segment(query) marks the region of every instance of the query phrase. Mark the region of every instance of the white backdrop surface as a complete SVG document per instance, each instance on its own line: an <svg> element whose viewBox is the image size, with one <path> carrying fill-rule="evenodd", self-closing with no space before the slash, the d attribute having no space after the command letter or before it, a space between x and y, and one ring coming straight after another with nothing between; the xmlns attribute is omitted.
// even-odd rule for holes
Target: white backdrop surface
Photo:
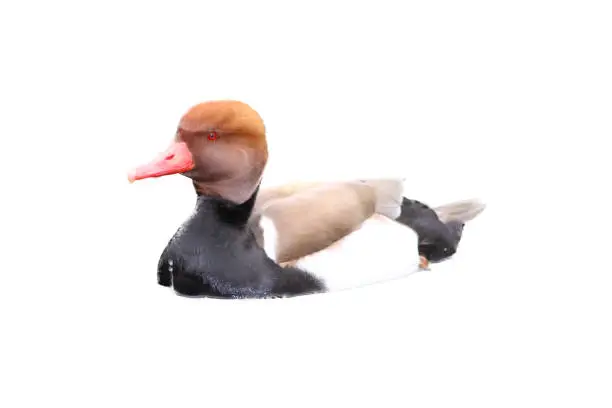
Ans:
<svg viewBox="0 0 612 408"><path fill-rule="evenodd" d="M610 262L605 257L609 248L609 149L611 101L610 6L604 1L459 2L230 2L169 2L165 5L141 2L8 2L0 6L2 176L3 267L0 406L10 407L260 406L303 406L362 403L368 406L467 407L611 406ZM189 180L176 176L128 185L126 170L164 149L182 113L195 102L230 97L252 104L266 121L271 158L266 173L267 184L302 179L406 176L406 195L434 205L476 196L489 206L467 229L454 259L404 279L339 293L270 301L193 300L179 297L156 284L155 270L160 251L194 205Z"/></svg>

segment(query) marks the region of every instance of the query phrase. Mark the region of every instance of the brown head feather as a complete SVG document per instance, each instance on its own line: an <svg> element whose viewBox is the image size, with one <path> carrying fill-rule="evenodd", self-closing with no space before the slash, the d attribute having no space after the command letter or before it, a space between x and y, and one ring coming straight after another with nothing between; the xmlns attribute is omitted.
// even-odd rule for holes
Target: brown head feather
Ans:
<svg viewBox="0 0 612 408"><path fill-rule="evenodd" d="M245 103L237 101L211 101L195 105L181 118L175 138L176 142L185 142L192 154L195 162L195 168L183 174L193 179L195 189L199 194L222 197L234 202L241 203L245 201L252 195L259 183L268 158L268 154L264 124L258 113Z"/></svg>

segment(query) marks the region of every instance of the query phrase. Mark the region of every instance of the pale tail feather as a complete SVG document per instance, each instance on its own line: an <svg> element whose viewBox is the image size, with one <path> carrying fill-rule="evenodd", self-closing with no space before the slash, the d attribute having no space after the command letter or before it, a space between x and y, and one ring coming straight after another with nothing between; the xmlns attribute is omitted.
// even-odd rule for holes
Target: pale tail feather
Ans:
<svg viewBox="0 0 612 408"><path fill-rule="evenodd" d="M442 222L446 223L452 221L456 221L465 223L473 219L481 213L486 208L485 204L478 200L474 199L468 200L458 201L434 208L433 209L436 213Z"/></svg>
<svg viewBox="0 0 612 408"><path fill-rule="evenodd" d="M376 213L387 217L391 219L395 219L400 216L404 185L404 180L400 179L375 179L373 180L361 180L361 182L374 188L376 192Z"/></svg>

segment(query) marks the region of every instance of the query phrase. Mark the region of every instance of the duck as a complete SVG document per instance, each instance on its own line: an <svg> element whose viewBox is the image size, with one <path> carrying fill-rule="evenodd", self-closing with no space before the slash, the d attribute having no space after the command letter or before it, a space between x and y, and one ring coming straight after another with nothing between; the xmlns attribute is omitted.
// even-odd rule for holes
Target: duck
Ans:
<svg viewBox="0 0 612 408"><path fill-rule="evenodd" d="M129 182L178 174L191 178L196 195L195 210L171 238L160 256L157 271L157 284L173 288L178 295L229 298L262 298L294 296L347 289L405 276L423 269L423 257L419 252L419 235L410 214L414 214L415 203L403 200L403 179L362 180L293 184L274 189L261 189L261 183L268 156L265 125L260 115L245 102L231 100L203 102L192 106L181 118L170 146L161 154L148 163L138 166L128 174ZM464 207L443 206L446 224L438 217L438 222L444 225L460 225L463 215L475 206L468 201ZM457 241L456 235L442 234L433 227L435 220L430 216L429 228L416 227L432 236L441 235L451 242ZM430 239L429 248L440 245L439 240Z"/></svg>

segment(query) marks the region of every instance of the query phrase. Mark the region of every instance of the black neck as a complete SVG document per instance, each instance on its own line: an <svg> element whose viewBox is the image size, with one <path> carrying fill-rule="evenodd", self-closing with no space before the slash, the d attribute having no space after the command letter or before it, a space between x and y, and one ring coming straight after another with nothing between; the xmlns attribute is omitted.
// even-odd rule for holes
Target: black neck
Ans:
<svg viewBox="0 0 612 408"><path fill-rule="evenodd" d="M243 203L237 204L223 198L198 195L196 203L196 217L209 217L212 215L219 221L236 226L245 226L247 223L253 210L254 205L259 189L259 185L250 198Z"/></svg>

